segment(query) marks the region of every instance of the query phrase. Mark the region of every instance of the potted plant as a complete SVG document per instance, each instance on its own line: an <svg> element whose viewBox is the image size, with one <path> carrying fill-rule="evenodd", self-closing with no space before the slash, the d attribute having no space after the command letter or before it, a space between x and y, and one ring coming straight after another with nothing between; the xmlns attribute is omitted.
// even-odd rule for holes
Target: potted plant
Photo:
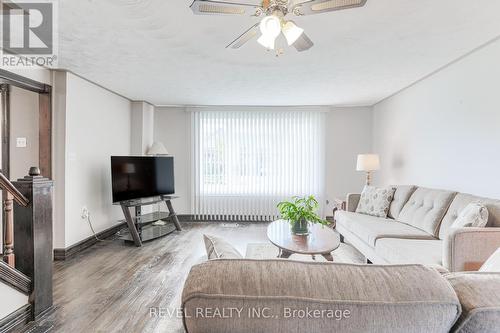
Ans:
<svg viewBox="0 0 500 333"><path fill-rule="evenodd" d="M308 228L308 223L327 225L331 222L324 220L315 212L319 205L316 199L312 196L307 197L293 197L291 201L285 201L281 202L277 205L282 219L288 220L291 225L292 233L299 235L306 235L309 233Z"/></svg>

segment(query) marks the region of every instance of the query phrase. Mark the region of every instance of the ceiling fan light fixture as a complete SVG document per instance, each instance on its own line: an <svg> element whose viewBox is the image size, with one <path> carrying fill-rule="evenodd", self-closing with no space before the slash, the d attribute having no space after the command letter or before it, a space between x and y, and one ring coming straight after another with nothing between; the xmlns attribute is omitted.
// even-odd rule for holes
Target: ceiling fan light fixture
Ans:
<svg viewBox="0 0 500 333"><path fill-rule="evenodd" d="M257 42L264 47L269 50L274 50L275 46L275 41L276 37L272 37L268 35L264 35L264 33L262 36L258 38Z"/></svg>
<svg viewBox="0 0 500 333"><path fill-rule="evenodd" d="M270 15L263 18L260 24L260 29L263 35L275 38L280 34L281 30L281 24L280 20L277 16L273 15Z"/></svg>
<svg viewBox="0 0 500 333"><path fill-rule="evenodd" d="M297 26L294 22L290 21L287 21L283 26L282 31L286 39L289 46L293 45L304 32L304 29L301 28Z"/></svg>
<svg viewBox="0 0 500 333"><path fill-rule="evenodd" d="M270 50L274 50L275 46L275 42L276 38L280 35L281 31L281 21L277 16L273 15L269 15L262 19L259 27L262 34L262 36L257 40L259 44L266 48Z"/></svg>
<svg viewBox="0 0 500 333"><path fill-rule="evenodd" d="M285 19L291 14L302 17L310 15L349 9L365 6L368 0L192 0L192 3L190 7L195 15L237 15L248 14L255 17L261 17L260 22L256 22L248 29L231 42L226 48L238 49L258 35L259 29L262 34L258 39L258 43L268 49L280 48L277 55L282 51L281 46L281 41L277 40L282 32L287 42L288 46L292 46L299 52L306 51L315 45L304 31L293 22ZM278 46L274 45L278 42Z"/></svg>

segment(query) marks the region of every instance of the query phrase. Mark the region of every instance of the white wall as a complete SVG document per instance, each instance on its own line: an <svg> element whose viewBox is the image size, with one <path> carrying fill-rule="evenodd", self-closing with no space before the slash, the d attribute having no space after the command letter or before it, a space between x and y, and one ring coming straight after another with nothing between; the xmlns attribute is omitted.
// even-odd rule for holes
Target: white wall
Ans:
<svg viewBox="0 0 500 333"><path fill-rule="evenodd" d="M52 173L54 182L54 194L53 214L54 218L53 223L53 248L65 248L65 232L66 228L65 223L65 195L66 155L66 72L54 72L52 80L53 82L52 91L53 129L52 152L53 156L52 165L53 168Z"/></svg>
<svg viewBox="0 0 500 333"><path fill-rule="evenodd" d="M144 155L153 143L154 121L154 113L155 109L153 105L143 101L136 101L131 104L131 153L134 155Z"/></svg>
<svg viewBox="0 0 500 333"><path fill-rule="evenodd" d="M56 202L56 218L55 247L68 247L92 235L88 223L81 218L82 207L88 207L95 230L99 232L116 224L123 216L120 208L112 205L110 159L110 155L129 155L131 150L131 102L126 99L70 73L56 73L56 84L65 94L61 97L61 91L56 91L54 108L60 108L55 111L55 139L65 142L64 153L61 161L61 147L57 147L55 153L60 159L55 161L56 198L65 202ZM64 216L64 239L61 239L61 220Z"/></svg>
<svg viewBox="0 0 500 333"><path fill-rule="evenodd" d="M344 199L347 193L360 193L365 183L365 174L356 171L356 160L358 154L370 152L372 147L372 110L368 107L359 107L355 108L332 108L327 116L326 143L326 196L330 203L325 215L332 215L333 201L336 198Z"/></svg>
<svg viewBox="0 0 500 333"><path fill-rule="evenodd" d="M376 174L375 181L380 184L415 184L432 187L458 190L484 196L500 198L500 189L498 178L500 167L500 88L500 41L496 41L394 96L374 106L374 148L381 156L381 171Z"/></svg>
<svg viewBox="0 0 500 333"><path fill-rule="evenodd" d="M331 201L335 198L344 198L347 193L360 191L364 183L364 175L355 171L356 157L358 153L366 152L371 150L372 127L371 108L333 108L327 113L326 122L326 189L327 199ZM191 214L190 196L191 176L191 159L190 155L191 147L190 134L191 136L190 113L184 108L162 107L155 110L154 140L164 143L170 154L174 155L175 171L176 193L180 198L175 200L174 207L179 214ZM327 215L331 215L331 203L326 212ZM242 111L246 107L239 107Z"/></svg>
<svg viewBox="0 0 500 333"><path fill-rule="evenodd" d="M29 168L33 166L39 166L39 98L38 93L12 86L10 93L10 107L11 111L10 128L10 179L17 179L23 177L28 174ZM22 148L16 146L16 139L20 137L26 138L27 143L26 147Z"/></svg>
<svg viewBox="0 0 500 333"><path fill-rule="evenodd" d="M129 155L131 150L130 128L131 110L130 101L91 83L68 72L67 76L66 117L66 208L65 217L66 221L65 240L66 247L92 235L87 222L81 219L82 206L88 207L96 232L109 228L123 218L120 206L112 206L110 159L110 155Z"/></svg>

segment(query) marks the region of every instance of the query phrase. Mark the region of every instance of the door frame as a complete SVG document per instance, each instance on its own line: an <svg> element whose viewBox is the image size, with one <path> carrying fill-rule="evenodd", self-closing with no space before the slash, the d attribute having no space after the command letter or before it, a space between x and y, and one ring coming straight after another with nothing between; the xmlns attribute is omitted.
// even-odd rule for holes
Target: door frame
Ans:
<svg viewBox="0 0 500 333"><path fill-rule="evenodd" d="M11 112L10 107L10 86L13 86L38 93L39 99L39 167L41 171L41 175L52 180L52 86L0 69L0 87L2 102L1 118L2 126L2 161L1 165L2 171L6 177L10 179L10 116Z"/></svg>

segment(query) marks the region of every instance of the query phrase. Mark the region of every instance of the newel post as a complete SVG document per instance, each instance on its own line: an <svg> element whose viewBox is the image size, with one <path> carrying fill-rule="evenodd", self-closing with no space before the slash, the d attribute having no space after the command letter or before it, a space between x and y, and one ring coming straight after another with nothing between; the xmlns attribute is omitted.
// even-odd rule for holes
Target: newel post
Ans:
<svg viewBox="0 0 500 333"><path fill-rule="evenodd" d="M32 292L30 296L30 301L33 307L33 313L35 318L43 314L53 306L52 292L53 236L52 232L53 216L52 208L53 192L53 181L41 176L39 168L33 167L25 177L13 182L14 186L29 200L29 204L26 208L15 203L14 239L16 258L16 268L32 279Z"/></svg>

